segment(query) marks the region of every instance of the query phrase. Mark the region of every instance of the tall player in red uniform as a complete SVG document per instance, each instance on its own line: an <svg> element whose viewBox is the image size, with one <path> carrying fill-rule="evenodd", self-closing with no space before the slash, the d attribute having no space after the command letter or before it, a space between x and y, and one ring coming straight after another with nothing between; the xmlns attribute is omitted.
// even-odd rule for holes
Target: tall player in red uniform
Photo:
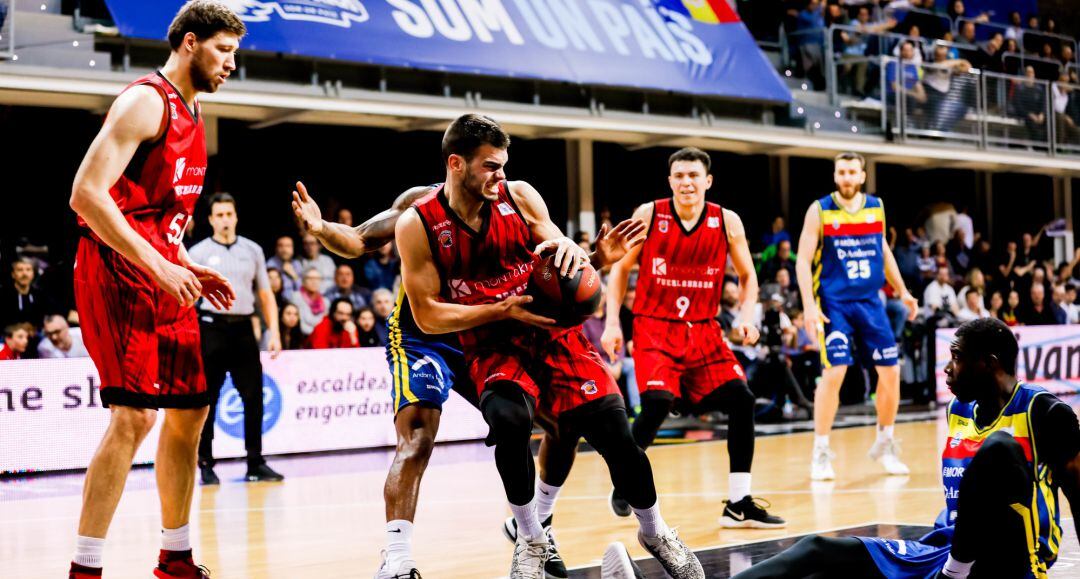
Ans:
<svg viewBox="0 0 1080 579"><path fill-rule="evenodd" d="M193 305L200 296L227 310L236 294L221 274L192 263L180 241L201 192L206 168L206 151L203 123L196 97L199 92L215 92L235 68L234 55L246 27L226 6L210 0L194 0L180 9L168 32L172 53L162 70L135 81L116 99L76 175L70 202L84 230L78 249L74 275L76 299L86 346L100 374L102 402L111 409L110 424L87 471L75 555L68 579L101 577L103 543L136 451L155 422L158 408L166 408L155 465L162 511L163 545L154 575L160 578L209 576L193 563L187 527L193 493L197 445L209 405L200 354L198 324Z"/></svg>
<svg viewBox="0 0 1080 579"><path fill-rule="evenodd" d="M553 328L550 321L525 310L530 298L524 295L537 257L530 250L542 242L563 238L538 192L524 181L507 182L504 170L510 138L494 120L478 115L466 115L454 121L444 135L442 147L446 171L446 185L405 212L396 223L396 237L402 257L402 278L416 323L425 334L459 332L469 374L479 390L481 410L491 430L496 462L517 526L517 539L510 574L511 579L543 579L549 541L536 513L535 466L528 443L536 411L547 428L557 431L561 440L576 440L583 435L607 462L615 486L627 497L640 521L639 540L675 579L705 577L700 562L661 519L649 460L634 443L618 389L599 356L578 329Z"/></svg>
<svg viewBox="0 0 1080 579"><path fill-rule="evenodd" d="M717 317L729 253L742 288L740 312L733 329L744 344L754 344L759 336L752 317L758 297L758 284L742 221L736 213L704 199L713 182L710 156L698 148L684 148L670 156L668 180L673 196L640 206L633 216L650 224L646 242L633 250L613 267L609 281L606 325L601 344L613 359L623 340L618 317L632 267L641 262L634 308L634 353L637 381L642 391L642 410L633 427L634 438L641 449L648 447L679 397L690 412L701 413L719 410L728 415L729 495L720 522L725 527L775 528L785 526L785 520L768 514L751 496L751 468L754 446L754 397L747 384L745 374L726 343ZM613 512L621 517L631 514L627 503L616 488L611 498Z"/></svg>

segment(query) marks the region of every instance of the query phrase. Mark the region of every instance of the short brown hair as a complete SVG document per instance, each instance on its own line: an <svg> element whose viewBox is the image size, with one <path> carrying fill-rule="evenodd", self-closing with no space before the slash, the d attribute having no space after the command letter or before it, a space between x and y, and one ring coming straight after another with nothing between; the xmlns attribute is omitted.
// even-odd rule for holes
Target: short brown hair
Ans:
<svg viewBox="0 0 1080 579"><path fill-rule="evenodd" d="M707 173L711 173L711 157L704 151L695 147L685 147L672 154L669 158L669 172L676 161L684 161L693 162L698 161L702 163Z"/></svg>
<svg viewBox="0 0 1080 579"><path fill-rule="evenodd" d="M452 122L444 134L441 147L444 163L448 160L451 155L459 155L469 160L480 146L487 144L499 149L507 149L510 144L510 136L497 121L487 116L470 113L461 116Z"/></svg>
<svg viewBox="0 0 1080 579"><path fill-rule="evenodd" d="M837 155L834 160L834 164L841 161L848 161L855 160L859 161L861 167L864 171L866 167L866 159L860 154L855 152L849 151L847 152L843 152Z"/></svg>
<svg viewBox="0 0 1080 579"><path fill-rule="evenodd" d="M180 9L168 29L168 39L172 50L178 50L188 32L195 34L196 38L201 41L212 37L221 32L228 32L242 38L246 33L246 27L237 15L222 3L215 0L191 0Z"/></svg>

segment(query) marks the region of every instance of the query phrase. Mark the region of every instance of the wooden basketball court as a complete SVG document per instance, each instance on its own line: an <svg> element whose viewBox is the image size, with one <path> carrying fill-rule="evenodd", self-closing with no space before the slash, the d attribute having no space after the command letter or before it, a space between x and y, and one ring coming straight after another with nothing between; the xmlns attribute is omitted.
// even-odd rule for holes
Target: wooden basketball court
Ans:
<svg viewBox="0 0 1080 579"><path fill-rule="evenodd" d="M666 519L695 550L736 545L829 530L878 524L929 525L943 505L938 458L946 435L942 419L897 425L911 476L889 478L865 455L874 437L873 427L846 428L833 433L837 482L811 484L808 465L812 432L759 437L754 461L754 494L772 501L772 510L789 520L786 530L722 530L717 523L726 494L728 460L725 442L657 446L649 450ZM244 484L242 463L219 464L222 486L197 489L192 522L196 558L212 570L214 579L269 578L365 578L373 576L384 540L383 482L392 455L382 451L271 460L289 478L283 483ZM509 513L490 449L471 443L438 446L422 486L413 550L425 579L506 577L513 548L499 530ZM82 480L82 474L7 480L0 483L0 556L4 576L24 579L64 577L73 550ZM607 507L610 484L605 466L596 453L581 453L556 507L554 529L569 568L596 566L608 542L623 541L635 558L646 556L635 540L636 520L615 518ZM159 548L159 513L151 469L134 470L109 536L105 554L106 578L148 578ZM1054 576L1071 576L1076 558L1064 552ZM750 562L732 559L723 568L736 570ZM1070 536L1065 550L1080 553ZM600 576L594 570L574 575Z"/></svg>

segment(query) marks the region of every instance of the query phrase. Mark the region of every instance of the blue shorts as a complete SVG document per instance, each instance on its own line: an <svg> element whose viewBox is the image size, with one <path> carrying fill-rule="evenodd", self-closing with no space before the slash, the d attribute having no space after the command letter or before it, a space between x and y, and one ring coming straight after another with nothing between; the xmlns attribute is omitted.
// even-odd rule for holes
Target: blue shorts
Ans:
<svg viewBox="0 0 1080 579"><path fill-rule="evenodd" d="M386 354L393 379L392 397L396 413L409 404L419 404L440 410L454 388L474 406L478 406L478 391L469 377L460 347L455 344L456 338L450 340L416 336L403 332L399 344L392 340L386 347Z"/></svg>
<svg viewBox="0 0 1080 579"><path fill-rule="evenodd" d="M883 576L892 579L933 579L944 566L950 553L954 527L939 527L917 540L905 540L857 537L863 544Z"/></svg>
<svg viewBox="0 0 1080 579"><path fill-rule="evenodd" d="M822 312L830 321L824 325L824 331L819 337L823 367L854 365L853 345L857 350L860 358L865 365L880 366L895 366L898 362L898 349L895 337L883 303L877 296L857 301L829 302L823 300L821 304Z"/></svg>

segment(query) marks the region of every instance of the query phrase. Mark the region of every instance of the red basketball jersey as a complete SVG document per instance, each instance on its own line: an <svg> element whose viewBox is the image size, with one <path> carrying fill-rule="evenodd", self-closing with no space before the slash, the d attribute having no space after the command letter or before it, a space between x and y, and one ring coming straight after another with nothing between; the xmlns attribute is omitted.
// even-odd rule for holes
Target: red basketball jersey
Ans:
<svg viewBox="0 0 1080 579"><path fill-rule="evenodd" d="M207 164L207 157L203 122L198 103L191 103L191 109L178 91L159 71L136 80L126 88L143 85L152 86L160 92L167 103L166 112L167 127L162 137L156 141L141 144L121 177L110 189L111 196L134 229L170 261L176 262L178 248L202 190ZM79 217L79 225L87 227L86 223ZM91 232L92 237L100 242L99 238Z"/></svg>
<svg viewBox="0 0 1080 579"><path fill-rule="evenodd" d="M509 192L505 181L499 185L499 197L497 201L485 203L481 210L482 224L479 231L473 231L450 207L445 190L440 186L436 191L417 202L414 206L424 224L434 261L440 274L443 298L452 302L467 305L490 304L525 292L537 257L530 251L534 246L530 229ZM462 332L461 336L463 345L468 346L476 343L475 332Z"/></svg>
<svg viewBox="0 0 1080 579"><path fill-rule="evenodd" d="M728 250L726 231L721 206L707 202L698 222L688 231L674 210L672 199L655 200L652 222L640 255L637 291L633 309L635 315L671 320L700 321L711 319L717 315L721 297Z"/></svg>

